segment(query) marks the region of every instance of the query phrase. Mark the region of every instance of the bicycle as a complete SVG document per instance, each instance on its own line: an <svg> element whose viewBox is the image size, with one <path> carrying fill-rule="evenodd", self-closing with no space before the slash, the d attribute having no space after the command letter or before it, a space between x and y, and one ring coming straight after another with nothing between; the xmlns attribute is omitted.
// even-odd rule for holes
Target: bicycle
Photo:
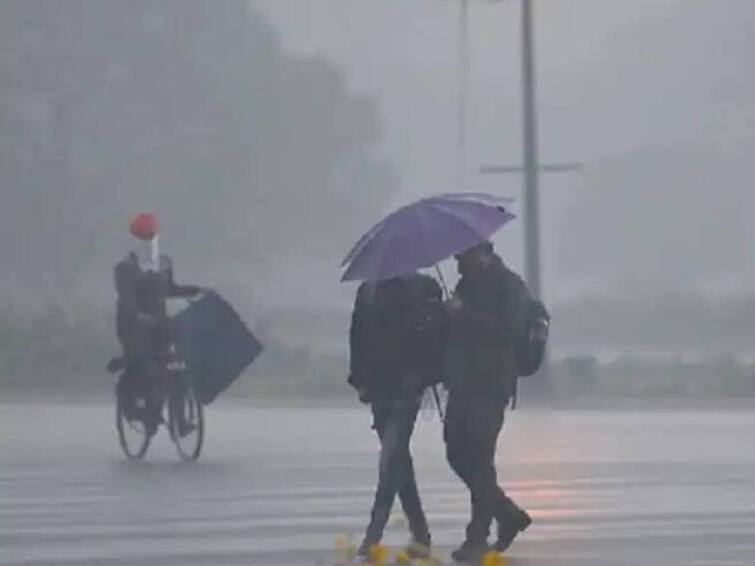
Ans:
<svg viewBox="0 0 755 566"><path fill-rule="evenodd" d="M175 344L170 344L165 355L157 363L159 368L153 380L143 379L144 387L129 386L127 394L122 391L116 392L116 427L121 448L129 460L142 460L146 454L152 439L161 425L165 425L182 461L196 461L199 457L203 446L205 426L203 408L196 396L191 372L186 363L179 358ZM114 358L107 366L111 372L122 370L121 379L128 369L123 358Z"/></svg>

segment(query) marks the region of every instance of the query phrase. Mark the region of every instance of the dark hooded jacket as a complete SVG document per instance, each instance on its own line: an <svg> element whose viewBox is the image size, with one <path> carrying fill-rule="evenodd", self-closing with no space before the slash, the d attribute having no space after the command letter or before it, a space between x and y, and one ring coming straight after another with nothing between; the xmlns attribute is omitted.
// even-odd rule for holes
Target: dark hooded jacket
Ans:
<svg viewBox="0 0 755 566"><path fill-rule="evenodd" d="M359 390L367 390L369 399L376 400L394 399L418 394L428 385L438 381L442 378L442 346L443 334L442 291L436 280L429 276L418 274L412 274L377 283L365 282L358 288L350 329L350 383Z"/></svg>
<svg viewBox="0 0 755 566"><path fill-rule="evenodd" d="M124 349L124 354L128 358L149 356L159 345L160 340L168 340L169 335L166 300L170 297L188 297L196 295L200 291L199 287L179 285L174 282L172 262L169 257L164 255L160 257L158 272L142 271L136 255L132 253L117 264L114 270L114 279L117 295L116 328L118 337ZM149 315L154 321L150 327L139 320L139 314Z"/></svg>
<svg viewBox="0 0 755 566"><path fill-rule="evenodd" d="M445 371L446 385L451 394L507 398L511 396L517 376L515 349L525 329L529 293L521 277L506 267L499 257L495 256L492 262L483 270L462 275L455 291L464 306L449 318L446 348L446 366Z"/></svg>

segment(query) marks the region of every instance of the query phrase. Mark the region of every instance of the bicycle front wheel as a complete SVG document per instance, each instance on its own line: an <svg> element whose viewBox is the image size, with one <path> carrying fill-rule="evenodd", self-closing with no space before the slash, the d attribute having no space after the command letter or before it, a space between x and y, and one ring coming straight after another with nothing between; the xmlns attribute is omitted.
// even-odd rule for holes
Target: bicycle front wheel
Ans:
<svg viewBox="0 0 755 566"><path fill-rule="evenodd" d="M118 395L116 403L116 426L120 445L124 453L129 460L139 460L143 459L149 446L151 438L144 420L133 415L129 415L127 409L124 405L127 401L123 400ZM130 412L134 412L132 408Z"/></svg>
<svg viewBox="0 0 755 566"><path fill-rule="evenodd" d="M176 394L169 405L170 434L179 454L183 461L194 461L199 458L203 444L204 436L204 423L203 408L197 399L192 387L188 386Z"/></svg>

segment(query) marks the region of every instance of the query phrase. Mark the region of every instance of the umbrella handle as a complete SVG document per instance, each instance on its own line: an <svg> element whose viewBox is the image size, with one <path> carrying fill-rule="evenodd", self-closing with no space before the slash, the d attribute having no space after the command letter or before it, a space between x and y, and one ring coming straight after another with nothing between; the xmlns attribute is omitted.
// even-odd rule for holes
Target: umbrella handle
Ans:
<svg viewBox="0 0 755 566"><path fill-rule="evenodd" d="M441 424L445 423L445 417L444 413L439 394L437 389L437 385L434 385L431 387L440 418Z"/></svg>
<svg viewBox="0 0 755 566"><path fill-rule="evenodd" d="M434 265L442 290L444 299L449 299L450 295L443 273L438 264ZM432 388L433 395L438 411L441 423L445 423L445 416L439 394L437 389L437 385L433 385Z"/></svg>
<svg viewBox="0 0 755 566"><path fill-rule="evenodd" d="M437 275L443 292L444 299L449 299L451 295L447 286L443 273L438 264L435 264L435 270Z"/></svg>

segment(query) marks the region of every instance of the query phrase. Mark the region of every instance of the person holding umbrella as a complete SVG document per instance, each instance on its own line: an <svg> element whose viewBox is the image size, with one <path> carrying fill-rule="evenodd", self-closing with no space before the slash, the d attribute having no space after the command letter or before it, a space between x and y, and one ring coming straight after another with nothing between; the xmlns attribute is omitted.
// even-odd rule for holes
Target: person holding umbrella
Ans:
<svg viewBox="0 0 755 566"><path fill-rule="evenodd" d="M367 562L374 546L380 543L395 499L398 495L409 524L412 540L405 553L411 558L425 558L429 556L431 537L417 487L410 447L412 433L425 389L441 379L442 361L442 291L435 279L426 275L412 273L374 282L365 282L358 288L350 329L350 383L357 391L362 402L371 404L373 427L381 442L378 480L369 525L357 553L358 561Z"/></svg>
<svg viewBox="0 0 755 566"><path fill-rule="evenodd" d="M498 539L493 548L501 553L510 546L516 536L530 525L532 519L510 499L497 484L495 461L497 440L503 424L505 410L513 393L518 373L516 350L527 327L529 293L521 277L506 267L489 242L483 242L468 249L456 256L458 270L461 276L453 298L446 303L449 319L446 358L446 387L449 391L444 433L449 464L469 489L471 497L471 519L466 530L466 540L451 556L458 562L478 563L489 549L487 541L493 517L498 522Z"/></svg>
<svg viewBox="0 0 755 566"><path fill-rule="evenodd" d="M502 551L531 523L530 517L510 500L497 485L494 461L497 438L502 427L504 411L513 393L518 372L515 350L520 331L526 335L529 294L520 277L505 267L489 242L491 235L516 217L506 208L512 200L482 193L453 193L428 197L403 207L385 217L362 236L343 261L344 273L341 280L384 280L434 265L455 255L461 278L455 293L445 304L446 321L444 375L449 398L444 428L449 463L471 491L472 515L465 542L451 555L459 562L478 562L489 549L487 541L492 518L498 521L499 537L494 549Z"/></svg>

